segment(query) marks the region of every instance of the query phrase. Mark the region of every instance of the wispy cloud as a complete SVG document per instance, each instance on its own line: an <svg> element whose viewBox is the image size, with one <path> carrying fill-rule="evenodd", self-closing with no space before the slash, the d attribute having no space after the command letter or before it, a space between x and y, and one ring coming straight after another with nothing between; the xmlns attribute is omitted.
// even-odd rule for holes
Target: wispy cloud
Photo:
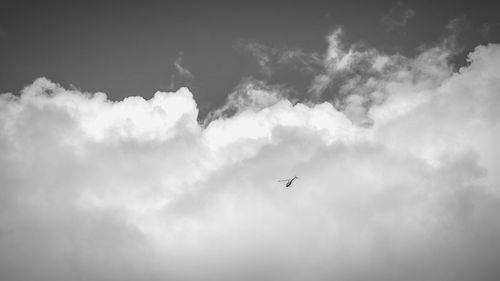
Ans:
<svg viewBox="0 0 500 281"><path fill-rule="evenodd" d="M402 2L398 2L395 6L390 9L381 19L382 23L387 30L391 31L395 31L400 29L406 25L409 21L415 14L415 10L411 9Z"/></svg>
<svg viewBox="0 0 500 281"><path fill-rule="evenodd" d="M177 73L171 76L170 83L170 90L175 90L179 85L182 86L187 86L194 79L194 75L182 64L182 58L183 54L181 52L177 58L173 60L173 64Z"/></svg>
<svg viewBox="0 0 500 281"><path fill-rule="evenodd" d="M258 61L261 73L265 74L262 78L260 84L273 89L286 89L287 93L282 95L307 104L329 101L339 110L343 111L352 121L359 125L370 126L374 123L367 114L370 107L383 101L385 97L385 86L391 81L420 81L420 84L437 85L453 72L453 65L449 63L455 56L463 51L462 45L460 41L461 33L468 25L467 18L459 18L451 20L444 28L445 32L440 39L431 44L420 46L417 54L413 57L407 57L400 54L391 54L382 52L363 43L352 44L343 40L343 28L335 28L326 38L327 48L323 54L313 52L308 53L298 49L282 49L267 47L261 44L246 44ZM298 69L309 85L301 92L286 83L276 83L274 78L291 69ZM227 105L223 108L231 108L234 102L229 96ZM215 112L222 113L220 109L213 112L212 116L218 116ZM222 110L227 113L238 111L232 110ZM242 93L241 88L235 92Z"/></svg>
<svg viewBox="0 0 500 281"><path fill-rule="evenodd" d="M217 109L210 112L205 120L205 124L209 123L217 119L230 117L245 110L249 110L258 111L271 106L285 99L289 99L288 90L286 87L278 85L270 85L261 80L257 80L251 77L247 77L240 82L236 87L233 92L229 94L224 105Z"/></svg>
<svg viewBox="0 0 500 281"><path fill-rule="evenodd" d="M481 25L480 33L483 38L483 39L487 39L489 36L492 30L497 29L495 30L500 30L500 22L492 22L490 23L485 23Z"/></svg>
<svg viewBox="0 0 500 281"><path fill-rule="evenodd" d="M3 41L7 40L8 36L8 32L6 28L5 27L0 25L0 42Z"/></svg>
<svg viewBox="0 0 500 281"><path fill-rule="evenodd" d="M271 58L275 56L275 50L269 47L259 43L253 42L245 43L247 42L239 42L238 46L242 47L250 53L255 59L257 63L259 71L266 76L271 76L273 72L273 68L272 64L274 64Z"/></svg>
<svg viewBox="0 0 500 281"><path fill-rule="evenodd" d="M270 47L257 42L251 42L241 41L237 44L237 48L241 48L247 51L254 57L258 67L258 71L262 74L264 78L270 78L277 73L286 68L294 67L306 73L315 73L321 63L321 59L319 55L315 53L309 53L305 52L300 49L282 49Z"/></svg>

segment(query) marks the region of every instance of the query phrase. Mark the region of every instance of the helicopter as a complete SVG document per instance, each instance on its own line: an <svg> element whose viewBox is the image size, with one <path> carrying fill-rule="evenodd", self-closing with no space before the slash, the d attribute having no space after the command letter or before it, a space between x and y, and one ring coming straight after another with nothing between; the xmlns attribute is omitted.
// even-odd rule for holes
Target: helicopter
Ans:
<svg viewBox="0 0 500 281"><path fill-rule="evenodd" d="M278 182L286 182L285 186L288 187L290 187L292 184L293 180L298 179L298 177L296 176L292 177L294 178L288 179L278 180Z"/></svg>

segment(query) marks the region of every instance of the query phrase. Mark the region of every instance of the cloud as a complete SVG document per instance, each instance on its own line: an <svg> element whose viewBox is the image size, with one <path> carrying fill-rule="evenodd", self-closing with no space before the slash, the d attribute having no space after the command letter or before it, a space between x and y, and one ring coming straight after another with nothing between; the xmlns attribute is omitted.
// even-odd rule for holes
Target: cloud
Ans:
<svg viewBox="0 0 500 281"><path fill-rule="evenodd" d="M438 40L432 44L424 45L420 47L416 55L412 57L407 57L400 54L388 54L362 43L350 44L343 41L343 29L337 28L326 37L327 48L322 57L321 68L315 72L308 90L309 96L305 97L317 102L328 101L333 103L337 109L343 111L351 120L359 125L371 125L373 122L366 113L375 104L382 102L389 90L388 85L395 82L421 88L438 86L455 70L455 66L451 63L455 57L463 51L460 41L460 32L469 24L466 18L457 18L449 22L445 27L446 33Z"/></svg>
<svg viewBox="0 0 500 281"><path fill-rule="evenodd" d="M382 102L387 97L387 85L395 81L418 87L434 87L438 85L454 71L455 66L450 62L463 51L461 40L461 33L469 24L466 18L458 18L450 21L445 27L445 34L431 44L423 45L418 48L417 54L411 57L407 57L400 54L391 54L382 52L361 42L352 44L343 40L344 29L338 27L325 37L327 45L325 52L321 54L314 52L305 52L299 49L280 49L268 47L257 43L251 43L244 45L256 58L260 67L260 72L264 74L260 80L250 77L250 81L260 81L252 88L271 88L263 93L273 93L286 98L306 104L314 104L327 101L333 104L337 110L342 111L352 122L362 126L371 126L373 121L367 113L372 106ZM227 100L227 104L209 114L209 121L214 116L220 116L223 110L226 116L236 112L235 107L235 92L239 98L252 96L254 91L240 86L248 84L248 78L244 78Z"/></svg>
<svg viewBox="0 0 500 281"><path fill-rule="evenodd" d="M177 73L176 75L172 75L170 81L170 90L172 90L176 89L176 85L180 85L185 86L189 85L193 80L194 79L194 75L188 69L183 66L182 61L182 52L173 62L173 64Z"/></svg>
<svg viewBox="0 0 500 281"><path fill-rule="evenodd" d="M273 73L272 66L276 50L262 44L255 42L239 42L238 47L242 48L250 53L255 59L257 63L259 72L266 76L271 76Z"/></svg>
<svg viewBox="0 0 500 281"><path fill-rule="evenodd" d="M66 89L44 78L39 78L16 95L5 93L0 98L0 280L277 280L495 280L500 273L497 264L500 254L500 223L496 216L500 211L500 151L497 144L500 139L500 44L491 44L477 47L469 56L469 65L455 71L447 62L445 49L432 47L414 58L392 57L370 51L368 56L343 50L336 34L329 37L329 48L325 60L332 69L352 68L353 62L367 60L377 73L382 73L375 87L367 87L361 92L346 90L346 106L340 109L329 102L291 103L283 92L251 79L230 97L228 104L235 112L230 115L219 115L203 126L197 123L198 109L192 94L186 87L173 92L158 92L149 101L139 97L130 97L118 102L109 101L104 93L89 93ZM291 189L285 189L275 180L296 174L300 177ZM369 126L355 122L353 117L371 119Z"/></svg>
<svg viewBox="0 0 500 281"><path fill-rule="evenodd" d="M282 49L270 47L257 42L252 42L240 41L236 46L248 52L255 58L258 68L258 72L265 78L270 79L278 73L284 71L291 70L289 68L296 69L305 74L313 74L317 72L321 64L321 59L319 55L315 53L307 53L300 49Z"/></svg>
<svg viewBox="0 0 500 281"><path fill-rule="evenodd" d="M257 80L251 77L247 77L238 84L233 92L229 94L224 105L217 109L210 112L205 120L205 124L209 123L214 120L224 118L230 117L243 111L250 110L257 111L271 106L279 102L284 99L288 99L288 89L283 86L277 85L269 85L263 81Z"/></svg>
<svg viewBox="0 0 500 281"><path fill-rule="evenodd" d="M0 25L0 42L5 41L7 40L9 35L8 36L8 32L6 28Z"/></svg>
<svg viewBox="0 0 500 281"><path fill-rule="evenodd" d="M481 36L483 39L487 39L492 31L493 30L499 30L498 27L500 26L500 22L491 22L489 23L484 23L481 25L480 32Z"/></svg>
<svg viewBox="0 0 500 281"><path fill-rule="evenodd" d="M406 25L410 19L414 16L416 12L412 9L408 7L402 2L398 2L395 6L390 9L387 14L382 17L382 23L388 31L395 31L400 29Z"/></svg>

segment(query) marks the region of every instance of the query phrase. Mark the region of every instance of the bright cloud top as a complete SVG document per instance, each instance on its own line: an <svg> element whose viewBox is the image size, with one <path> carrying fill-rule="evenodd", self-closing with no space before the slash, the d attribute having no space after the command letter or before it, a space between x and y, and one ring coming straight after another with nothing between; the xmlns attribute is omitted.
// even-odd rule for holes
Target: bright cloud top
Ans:
<svg viewBox="0 0 500 281"><path fill-rule="evenodd" d="M170 93L158 92L149 100L134 96L118 102L109 101L103 93L90 94L64 88L44 78L38 79L16 96L4 93L0 99L0 280L323 280L493 280L500 274L497 263L500 258L499 142L500 138L500 45L478 46L469 56L470 65L452 73L448 65L424 68L422 61L443 62L442 53L433 49L414 59L404 58L404 64L421 65L417 68L396 67L377 81L377 88L365 88L366 94L348 94L348 106L334 107L331 103L293 104L276 90L266 86L242 88L244 95L230 97L225 108L234 108L235 115L217 118L202 127L198 122L198 109L192 94L186 87ZM312 88L322 91L335 81L332 73L348 66L350 60L338 45L337 32L329 37L330 46L325 59L326 72L319 73ZM372 54L374 67L380 71L400 60L381 54ZM292 189L284 189L276 180L295 175L299 176ZM355 117L369 118L370 126L360 124Z"/></svg>

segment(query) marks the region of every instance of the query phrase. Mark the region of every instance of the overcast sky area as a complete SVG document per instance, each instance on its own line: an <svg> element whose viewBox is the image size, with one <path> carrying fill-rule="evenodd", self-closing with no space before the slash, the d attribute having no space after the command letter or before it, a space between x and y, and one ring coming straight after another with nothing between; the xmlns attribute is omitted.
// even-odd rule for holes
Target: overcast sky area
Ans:
<svg viewBox="0 0 500 281"><path fill-rule="evenodd" d="M306 1L293 5L285 1L273 3L204 1L120 2L4 1L0 3L0 281L48 280L247 280L494 281L500 277L500 19L493 1L350 1ZM289 189L277 180L298 176Z"/></svg>

